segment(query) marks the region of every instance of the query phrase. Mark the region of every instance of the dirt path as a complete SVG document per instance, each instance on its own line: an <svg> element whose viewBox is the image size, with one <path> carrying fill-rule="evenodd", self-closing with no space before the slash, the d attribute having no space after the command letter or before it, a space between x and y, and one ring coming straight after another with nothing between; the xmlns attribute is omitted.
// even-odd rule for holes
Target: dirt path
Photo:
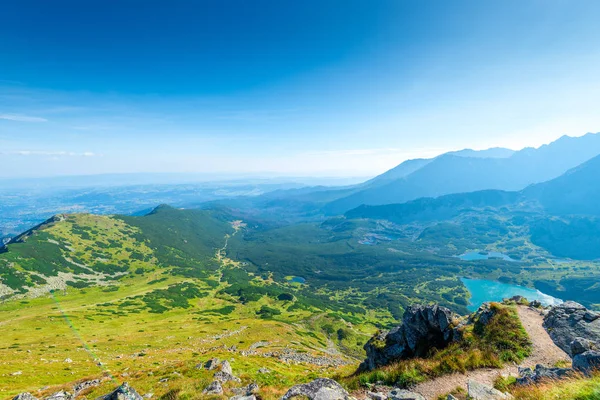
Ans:
<svg viewBox="0 0 600 400"><path fill-rule="evenodd" d="M546 366L553 366L561 360L570 361L568 355L554 344L542 325L543 317L539 312L524 306L518 306L517 311L523 325L529 336L533 344L532 355L523 361L519 366L526 367L533 367L538 364L542 364ZM469 372L466 374L457 374L447 375L418 385L412 390L421 394L428 399L435 399L452 391L458 387L466 388L468 380L474 380L484 384L493 385L495 379L500 375L510 375L517 376L518 369L516 365L510 365L500 369L482 369Z"/></svg>

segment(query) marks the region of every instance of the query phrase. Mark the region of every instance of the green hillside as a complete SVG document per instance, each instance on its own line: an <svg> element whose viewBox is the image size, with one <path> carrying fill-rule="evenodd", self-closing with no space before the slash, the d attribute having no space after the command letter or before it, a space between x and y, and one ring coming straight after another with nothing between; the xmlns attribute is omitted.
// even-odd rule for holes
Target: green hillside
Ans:
<svg viewBox="0 0 600 400"><path fill-rule="evenodd" d="M364 357L363 345L376 330L396 325L408 304L437 302L465 315L469 294L459 278L466 275L528 285L546 285L547 292L566 290L590 305L600 303L595 290L586 290L591 276L598 276L598 266L593 263L585 268L573 262L553 264L551 254L532 243L520 220L492 213L465 213L448 222L395 224L379 220L335 218L322 222L280 226L251 219L243 219L224 210L180 210L162 205L144 217L100 216L85 214L60 215L16 238L0 255L0 274L3 302L0 306L0 324L4 333L0 339L0 391L9 395L50 386L49 391L82 378L112 377L90 393L92 397L107 392L114 382L126 380L143 392L152 392L162 396L175 389L184 398L200 392L209 382L211 373L194 367L212 357L228 359L244 383L257 382L266 389L266 398L277 398L293 384L319 376L348 376ZM455 256L474 249L503 251L520 262L497 259L466 261ZM269 374L259 373L260 368L271 370Z"/></svg>

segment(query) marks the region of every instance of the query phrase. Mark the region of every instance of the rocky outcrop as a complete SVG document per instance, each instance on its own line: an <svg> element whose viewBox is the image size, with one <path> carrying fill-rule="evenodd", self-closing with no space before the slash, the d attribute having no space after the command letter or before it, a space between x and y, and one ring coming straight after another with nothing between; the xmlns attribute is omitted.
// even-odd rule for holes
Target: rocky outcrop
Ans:
<svg viewBox="0 0 600 400"><path fill-rule="evenodd" d="M474 400L504 400L513 399L512 395L507 393L503 393L491 387L472 380L470 380L467 385L468 393L468 398Z"/></svg>
<svg viewBox="0 0 600 400"><path fill-rule="evenodd" d="M252 383L248 385L240 388L233 388L232 390L235 395L243 397L248 397L258 393L259 389L259 387L256 383Z"/></svg>
<svg viewBox="0 0 600 400"><path fill-rule="evenodd" d="M590 350L598 350L598 344L588 339L584 338L577 338L571 342L570 347L570 355L574 356L578 355Z"/></svg>
<svg viewBox="0 0 600 400"><path fill-rule="evenodd" d="M23 393L21 393L14 397L13 400L38 400L36 397L31 394L27 392Z"/></svg>
<svg viewBox="0 0 600 400"><path fill-rule="evenodd" d="M203 391L203 394L210 395L219 395L223 394L223 389L220 382L218 381L214 381L206 387Z"/></svg>
<svg viewBox="0 0 600 400"><path fill-rule="evenodd" d="M73 389L74 393L74 396L76 396L82 392L90 388L98 386L101 382L100 379L95 379L93 380L89 380L80 382L74 385Z"/></svg>
<svg viewBox="0 0 600 400"><path fill-rule="evenodd" d="M588 375L592 371L600 369L600 352L593 350L588 350L588 351L575 355L573 359L572 365L574 369Z"/></svg>
<svg viewBox="0 0 600 400"><path fill-rule="evenodd" d="M213 370L217 368L221 365L221 361L217 358L212 358L205 363L201 363L196 366L197 370L198 369L204 368L208 370Z"/></svg>
<svg viewBox="0 0 600 400"><path fill-rule="evenodd" d="M302 395L310 400L351 400L352 398L345 389L334 380L325 378L319 378L309 383L294 386L288 390L288 392L280 400L288 400Z"/></svg>
<svg viewBox="0 0 600 400"><path fill-rule="evenodd" d="M124 383L112 392L106 395L99 398L98 400L143 400L142 396L140 396L134 388L130 387L128 383Z"/></svg>
<svg viewBox="0 0 600 400"><path fill-rule="evenodd" d="M233 375L233 371L231 366L228 361L223 361L219 366L221 371L217 371L214 375L214 379L219 382L223 383L231 381L236 382L242 382L239 378Z"/></svg>
<svg viewBox="0 0 600 400"><path fill-rule="evenodd" d="M380 332L370 339L364 347L368 357L360 366L360 370L372 370L390 363L396 360L409 358L426 356L432 348L443 348L460 337L457 327L460 317L447 308L435 305L431 306L416 305L408 307L403 316L402 324L388 332Z"/></svg>
<svg viewBox="0 0 600 400"><path fill-rule="evenodd" d="M61 391L54 393L49 396L44 399L46 400L70 400L74 398L74 396L68 392L64 391Z"/></svg>
<svg viewBox="0 0 600 400"><path fill-rule="evenodd" d="M573 376L575 371L570 368L549 368L542 365L538 364L533 371L531 368L519 368L519 377L516 382L520 385L526 385L539 383L545 380L555 380L564 379Z"/></svg>
<svg viewBox="0 0 600 400"><path fill-rule="evenodd" d="M596 344L600 344L600 313L595 312L588 310L580 304L569 301L553 307L544 318L544 327L556 345L572 357L574 356L570 344L580 338L584 338L588 341Z"/></svg>

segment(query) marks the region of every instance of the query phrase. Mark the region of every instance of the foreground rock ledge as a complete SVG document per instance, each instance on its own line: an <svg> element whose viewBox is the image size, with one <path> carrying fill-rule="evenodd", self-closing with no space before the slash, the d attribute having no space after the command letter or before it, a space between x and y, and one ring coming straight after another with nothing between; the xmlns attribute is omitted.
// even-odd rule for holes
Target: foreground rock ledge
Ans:
<svg viewBox="0 0 600 400"><path fill-rule="evenodd" d="M429 306L415 305L407 308L403 316L402 324L388 332L384 331L377 334L364 346L368 358L360 365L360 370L372 370L387 365L396 360L409 358L426 356L433 347L440 349L445 347L450 343L460 339L460 332L458 328L460 317L447 308L436 305Z"/></svg>
<svg viewBox="0 0 600 400"><path fill-rule="evenodd" d="M303 396L311 400L354 400L342 386L334 380L325 378L319 378L309 383L296 385L289 389L287 393L280 400L286 400L294 398L298 396Z"/></svg>

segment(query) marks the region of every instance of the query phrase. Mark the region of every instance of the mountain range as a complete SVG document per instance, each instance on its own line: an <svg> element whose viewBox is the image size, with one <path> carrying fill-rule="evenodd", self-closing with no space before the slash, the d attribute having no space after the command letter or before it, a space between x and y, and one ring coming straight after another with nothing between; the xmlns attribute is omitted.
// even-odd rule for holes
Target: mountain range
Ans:
<svg viewBox="0 0 600 400"><path fill-rule="evenodd" d="M361 205L376 205L400 203L423 197L435 197L453 193L469 192L488 189L493 189L513 191L520 190L532 184L544 182L555 178L600 154L600 134L590 134L580 137L564 136L553 142L535 149L527 148L511 153L507 151L500 152L504 157L486 156L486 154L497 155L497 151L490 153L484 152L474 157L474 151L447 153L430 160L409 160L368 182L362 187L325 205L323 209L327 215L340 214Z"/></svg>

